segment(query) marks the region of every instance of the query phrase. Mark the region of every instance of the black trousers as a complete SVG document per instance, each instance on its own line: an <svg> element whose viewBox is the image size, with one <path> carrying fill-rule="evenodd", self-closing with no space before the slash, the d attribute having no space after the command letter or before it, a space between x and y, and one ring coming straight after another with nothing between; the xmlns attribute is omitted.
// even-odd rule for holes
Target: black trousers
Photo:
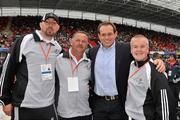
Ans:
<svg viewBox="0 0 180 120"><path fill-rule="evenodd" d="M180 102L180 97L179 99L180 91L180 82L176 83L169 82L169 85L175 97L176 101L177 108L178 106L178 102Z"/></svg>
<svg viewBox="0 0 180 120"><path fill-rule="evenodd" d="M128 120L128 117L126 113L125 112L125 105L120 103L119 99L110 101L108 101L102 98L94 97L93 96L92 103L92 108L93 116L93 120Z"/></svg>
<svg viewBox="0 0 180 120"><path fill-rule="evenodd" d="M92 116L90 115L86 116L82 116L70 118L63 118L59 116L58 115L58 120L92 120Z"/></svg>
<svg viewBox="0 0 180 120"><path fill-rule="evenodd" d="M47 107L41 108L28 108L18 107L14 107L13 110L11 120L57 120L55 107L52 105Z"/></svg>

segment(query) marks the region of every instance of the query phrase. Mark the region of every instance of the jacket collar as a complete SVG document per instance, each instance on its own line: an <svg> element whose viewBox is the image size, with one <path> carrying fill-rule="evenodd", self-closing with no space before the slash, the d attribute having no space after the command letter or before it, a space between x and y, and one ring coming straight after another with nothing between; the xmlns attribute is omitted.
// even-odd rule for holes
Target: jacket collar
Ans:
<svg viewBox="0 0 180 120"><path fill-rule="evenodd" d="M56 44L54 38L51 38L53 39L49 41L43 40L43 38L38 30L37 29L34 33L33 31L33 35L35 42L43 42L50 43L54 45Z"/></svg>
<svg viewBox="0 0 180 120"><path fill-rule="evenodd" d="M140 67L144 65L144 64L150 60L150 57L147 57L149 58L144 61L137 61L135 60L134 62L135 66L139 68Z"/></svg>
<svg viewBox="0 0 180 120"><path fill-rule="evenodd" d="M74 57L71 53L71 47L68 52L64 52L63 54L63 58L69 58L67 59L72 58ZM85 54L84 52L83 57L82 59L89 62L90 60L91 59L87 58L86 52Z"/></svg>

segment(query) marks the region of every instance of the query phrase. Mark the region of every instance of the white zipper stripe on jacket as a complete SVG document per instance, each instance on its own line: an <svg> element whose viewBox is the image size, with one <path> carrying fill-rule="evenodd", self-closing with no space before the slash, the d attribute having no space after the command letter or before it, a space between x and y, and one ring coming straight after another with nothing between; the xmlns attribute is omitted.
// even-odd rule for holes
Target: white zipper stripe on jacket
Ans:
<svg viewBox="0 0 180 120"><path fill-rule="evenodd" d="M168 104L167 91L168 90L164 89L165 98L166 104L165 103L166 109L166 113L167 111L166 115L166 119L169 120L169 108Z"/></svg>
<svg viewBox="0 0 180 120"><path fill-rule="evenodd" d="M7 69L7 67L10 57L10 53L8 53L5 61L4 62L2 68L3 66L1 75L0 80L0 89L1 87L0 92L0 96L2 96L2 92L4 81L5 74Z"/></svg>
<svg viewBox="0 0 180 120"><path fill-rule="evenodd" d="M160 90L161 96L161 101L162 113L162 120L165 120L164 111L164 107L163 94L162 90Z"/></svg>
<svg viewBox="0 0 180 120"><path fill-rule="evenodd" d="M14 107L14 120L19 120L19 108L18 107Z"/></svg>
<svg viewBox="0 0 180 120"><path fill-rule="evenodd" d="M162 120L169 120L169 109L168 104L167 93L166 89L162 89L160 90L161 92L161 99L162 113Z"/></svg>

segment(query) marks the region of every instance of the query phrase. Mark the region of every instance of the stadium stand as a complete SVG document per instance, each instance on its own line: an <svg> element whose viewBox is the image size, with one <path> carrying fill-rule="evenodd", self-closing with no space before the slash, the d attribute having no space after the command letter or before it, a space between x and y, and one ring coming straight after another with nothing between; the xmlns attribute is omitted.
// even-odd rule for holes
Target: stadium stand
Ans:
<svg viewBox="0 0 180 120"><path fill-rule="evenodd" d="M180 37L175 36L163 33L148 30L141 28L136 28L131 26L127 26L119 24L116 24L116 25L118 29L118 40L122 41L129 42L131 37L136 34L142 34L148 37L150 41L151 45L151 50L154 51L170 51L168 52L178 51L180 47L179 43L180 39ZM78 30L82 30L87 31L90 35L90 42L89 42L91 46L95 46L98 42L98 40L96 30L97 26L100 21L83 20L77 19L60 18L61 20L61 28L56 37L57 40L63 47L66 51L69 47L69 40L74 32ZM39 20L42 18L39 16L18 16L16 17L12 17L11 19L11 23L9 31L10 34L3 33L3 31L1 28L0 42L0 47L4 48L8 48L12 45L13 39L21 35L24 35L30 33L36 29L37 27L38 29L38 24L37 20ZM4 26L2 28L5 29L8 21L11 18L5 17L7 18L2 17L4 18L0 18L0 21L4 21L5 18L6 24L2 22L0 22L0 26Z"/></svg>

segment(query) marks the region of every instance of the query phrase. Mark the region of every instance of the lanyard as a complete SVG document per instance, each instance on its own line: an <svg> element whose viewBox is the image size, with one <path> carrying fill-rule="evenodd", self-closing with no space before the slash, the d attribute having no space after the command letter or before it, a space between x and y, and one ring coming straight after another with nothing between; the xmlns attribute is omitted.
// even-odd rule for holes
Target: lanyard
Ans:
<svg viewBox="0 0 180 120"><path fill-rule="evenodd" d="M45 51L41 43L39 44L40 48L41 52L42 52L46 62L47 64L49 54L51 49L51 45L49 43L49 47L47 53Z"/></svg>
<svg viewBox="0 0 180 120"><path fill-rule="evenodd" d="M145 65L147 62L142 66L139 68L129 76L129 79L133 77L137 72L143 68L143 66L145 66Z"/></svg>
<svg viewBox="0 0 180 120"><path fill-rule="evenodd" d="M78 69L78 65L80 64L74 65L72 62L72 60L70 56L69 62L71 66L72 76L74 77L75 70L77 73Z"/></svg>

